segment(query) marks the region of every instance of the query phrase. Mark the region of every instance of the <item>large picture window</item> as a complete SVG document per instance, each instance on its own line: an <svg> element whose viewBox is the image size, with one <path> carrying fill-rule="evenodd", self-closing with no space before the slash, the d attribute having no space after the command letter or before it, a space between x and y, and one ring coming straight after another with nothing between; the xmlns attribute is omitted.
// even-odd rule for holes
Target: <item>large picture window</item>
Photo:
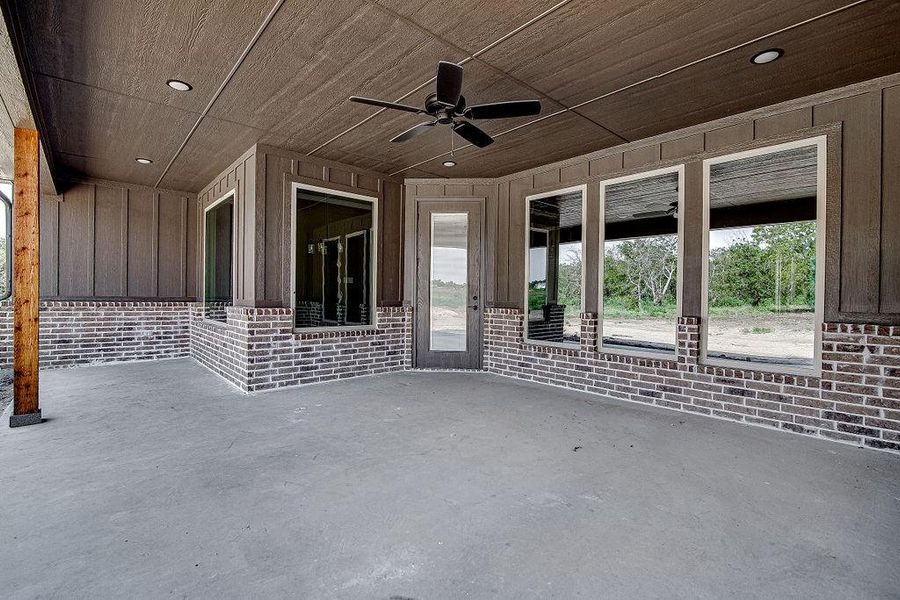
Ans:
<svg viewBox="0 0 900 600"><path fill-rule="evenodd" d="M705 271L704 358L709 362L743 363L752 362L812 368L817 361L821 323L822 277L820 262L824 242L825 138L817 138L731 155L705 161Z"/></svg>
<svg viewBox="0 0 900 600"><path fill-rule="evenodd" d="M577 346L580 342L580 314L583 309L583 255L582 232L585 189L581 187L528 197L527 204L526 303L526 337L531 340Z"/></svg>
<svg viewBox="0 0 900 600"><path fill-rule="evenodd" d="M225 307L233 305L234 261L234 194L230 193L206 208L204 223L204 318L225 322L226 318Z"/></svg>
<svg viewBox="0 0 900 600"><path fill-rule="evenodd" d="M308 328L373 325L374 321L377 203L376 198L334 192L323 188L294 184L294 288L295 328Z"/></svg>
<svg viewBox="0 0 900 600"><path fill-rule="evenodd" d="M613 351L675 352L678 309L680 257L680 211L683 195L681 184L683 168L677 167L605 181L601 185L603 225L601 230L602 266L600 337L600 347Z"/></svg>

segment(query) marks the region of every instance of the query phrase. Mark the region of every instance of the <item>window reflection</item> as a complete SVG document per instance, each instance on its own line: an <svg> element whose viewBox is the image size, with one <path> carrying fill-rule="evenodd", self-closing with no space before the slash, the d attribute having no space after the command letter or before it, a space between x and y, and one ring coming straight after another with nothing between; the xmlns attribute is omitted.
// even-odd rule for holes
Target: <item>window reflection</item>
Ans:
<svg viewBox="0 0 900 600"><path fill-rule="evenodd" d="M226 318L226 307L233 305L233 272L234 196L232 195L208 208L205 212L204 233L205 231L204 264L205 279L204 288L204 318L225 322Z"/></svg>
<svg viewBox="0 0 900 600"><path fill-rule="evenodd" d="M430 349L434 351L465 351L467 347L468 249L468 215L464 213L433 213L431 217L431 267L430 290L431 307L430 316Z"/></svg>
<svg viewBox="0 0 900 600"><path fill-rule="evenodd" d="M367 325L373 323L373 307L371 295L373 271L373 202L346 197L299 188L296 193L296 220L295 327L300 328L356 325Z"/></svg>
<svg viewBox="0 0 900 600"><path fill-rule="evenodd" d="M816 306L818 151L816 144L711 164L709 175L709 244L707 297L706 355L713 358L811 366L815 356Z"/></svg>
<svg viewBox="0 0 900 600"><path fill-rule="evenodd" d="M604 189L604 239L602 325L603 347L675 352L677 322L679 173L675 171L607 184Z"/></svg>
<svg viewBox="0 0 900 600"><path fill-rule="evenodd" d="M9 298L11 294L12 270L12 255L11 224L12 216L11 209L12 185L7 182L0 182L0 301Z"/></svg>
<svg viewBox="0 0 900 600"><path fill-rule="evenodd" d="M529 229L527 302L528 326L528 339L578 345L580 338L580 314L582 310L582 220L583 200L581 190L542 198L529 198L528 207Z"/></svg>

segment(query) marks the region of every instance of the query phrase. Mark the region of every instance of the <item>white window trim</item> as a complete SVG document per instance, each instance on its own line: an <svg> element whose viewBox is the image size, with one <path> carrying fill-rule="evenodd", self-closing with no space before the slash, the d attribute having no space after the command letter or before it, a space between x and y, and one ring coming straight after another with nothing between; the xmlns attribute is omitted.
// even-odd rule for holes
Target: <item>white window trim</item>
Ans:
<svg viewBox="0 0 900 600"><path fill-rule="evenodd" d="M598 352L650 358L675 360L677 354L678 340L677 341L678 319L682 314L682 304L684 241L684 192L685 164L675 166L657 169L601 181L599 187L599 194L598 297L597 342ZM672 351L624 347L616 345L604 346L603 340L605 266L605 214L606 188L612 185L664 175L676 172L678 176L677 235L676 312L676 321L673 325L675 337L675 346Z"/></svg>
<svg viewBox="0 0 900 600"><path fill-rule="evenodd" d="M202 251L203 277L203 292L202 296L203 312L203 318L206 319L207 273L206 250L207 242L207 214L211 210L229 199L233 199L232 214L231 289L231 301L233 306L237 281L237 196L236 191L232 189L216 200L204 209L203 228L203 247Z"/></svg>
<svg viewBox="0 0 900 600"><path fill-rule="evenodd" d="M582 201L581 244L582 259L580 304L579 313L584 313L586 272L585 253L585 239L587 216L587 184L583 184L527 196L525 200L525 231L524 235L525 245L525 261L523 299L523 309L524 317L523 338L526 344L572 349L579 349L582 344L577 344L528 339L528 288L530 272L530 260L529 241L531 229L530 210L531 201L574 192L580 192Z"/></svg>
<svg viewBox="0 0 900 600"><path fill-rule="evenodd" d="M710 158L703 161L702 265L700 348L700 363L704 365L810 376L819 376L821 372L822 325L824 320L826 215L827 169L827 136L823 135ZM710 174L712 165L782 151L816 145L817 157L816 245L816 266L813 364L809 367L783 363L746 360L731 360L707 356L709 312L709 249L710 227Z"/></svg>
<svg viewBox="0 0 900 600"><path fill-rule="evenodd" d="M378 262L378 233L379 201L378 197L358 194L336 190L329 188L300 183L292 181L290 198L291 214L291 224L290 293L293 331L300 334L330 331L345 331L376 330L378 325L377 304L376 296L377 292ZM305 190L338 197L367 201L372 204L372 220L370 248L371 272L369 279L369 299L371 319L371 325L344 325L301 328L296 327L296 271L297 241L296 237L297 225L297 190Z"/></svg>

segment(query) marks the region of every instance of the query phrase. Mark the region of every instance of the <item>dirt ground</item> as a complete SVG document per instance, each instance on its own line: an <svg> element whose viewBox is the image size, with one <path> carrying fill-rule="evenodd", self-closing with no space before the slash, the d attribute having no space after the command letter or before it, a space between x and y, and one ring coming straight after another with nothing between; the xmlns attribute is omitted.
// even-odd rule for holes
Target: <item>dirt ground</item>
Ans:
<svg viewBox="0 0 900 600"><path fill-rule="evenodd" d="M814 339L814 315L810 313L792 313L780 315L715 316L711 319L708 337L708 350L714 352L796 359L810 358ZM672 319L608 319L603 322L603 336L629 340L637 340L670 344L675 344L675 325Z"/></svg>
<svg viewBox="0 0 900 600"><path fill-rule="evenodd" d="M777 315L771 314L732 316L714 316L711 320L707 347L711 352L769 357L779 359L807 359L811 357L814 340L814 313L790 313ZM674 318L609 318L603 321L603 338L612 337L628 341L642 341L674 345L676 336ZM432 314L432 328L436 331L465 331L465 313L444 308L434 307ZM577 336L579 331L579 320L566 318L566 335Z"/></svg>

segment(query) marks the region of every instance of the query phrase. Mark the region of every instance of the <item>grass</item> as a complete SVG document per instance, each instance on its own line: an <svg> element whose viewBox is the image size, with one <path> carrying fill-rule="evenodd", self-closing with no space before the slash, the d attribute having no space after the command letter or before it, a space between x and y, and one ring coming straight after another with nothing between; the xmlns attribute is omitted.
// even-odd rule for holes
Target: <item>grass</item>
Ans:
<svg viewBox="0 0 900 600"><path fill-rule="evenodd" d="M604 298L603 311L603 317L609 318L648 319L675 318L677 311L677 306L673 303L667 303L660 305L645 304L641 310L628 306L623 298L617 297Z"/></svg>
<svg viewBox="0 0 900 600"><path fill-rule="evenodd" d="M677 314L677 305L673 302L669 302L659 305L645 304L640 311L623 297L604 297L603 314L604 318L614 318L634 320L647 319L662 319L675 318ZM778 311L774 310L773 306L767 305L754 306L750 305L740 305L738 306L709 306L709 313L710 317L760 317L813 312L814 307L799 305L784 306ZM766 328L755 327L745 333L763 334L772 332Z"/></svg>
<svg viewBox="0 0 900 600"><path fill-rule="evenodd" d="M747 305L741 305L737 306L709 306L709 312L710 316L734 317L751 316L766 316L808 312L813 312L814 308L810 306L796 305L786 306L782 306L781 310L777 311L770 305L761 305L757 306Z"/></svg>

